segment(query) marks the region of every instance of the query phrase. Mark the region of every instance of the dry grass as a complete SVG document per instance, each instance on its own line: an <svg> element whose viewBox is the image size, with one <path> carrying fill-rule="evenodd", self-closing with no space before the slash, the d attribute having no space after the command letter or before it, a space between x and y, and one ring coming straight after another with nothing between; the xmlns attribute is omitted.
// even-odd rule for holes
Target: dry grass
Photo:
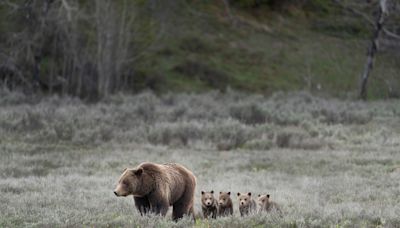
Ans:
<svg viewBox="0 0 400 228"><path fill-rule="evenodd" d="M291 226L295 227L334 226L379 226L400 227L400 152L400 105L398 101L364 103L317 98L305 93L277 94L269 98L258 96L249 96L229 91L225 95L216 92L199 95L188 94L156 96L151 93L143 93L136 96L117 95L97 104L85 104L76 99L52 97L40 100L22 95L6 93L0 100L0 227L21 226L47 227L62 226L182 227L193 226L206 227ZM189 218L174 224L169 218L151 217L140 217L135 210L132 198L116 198L112 192L116 181L123 169L128 166L134 166L145 160L157 162L179 162L193 170L198 179L197 196L204 190L241 192L270 193L272 198L283 207L284 217L264 214L240 218L234 196L235 216L209 221L199 219L194 225ZM199 196L196 200L196 211L200 213Z"/></svg>

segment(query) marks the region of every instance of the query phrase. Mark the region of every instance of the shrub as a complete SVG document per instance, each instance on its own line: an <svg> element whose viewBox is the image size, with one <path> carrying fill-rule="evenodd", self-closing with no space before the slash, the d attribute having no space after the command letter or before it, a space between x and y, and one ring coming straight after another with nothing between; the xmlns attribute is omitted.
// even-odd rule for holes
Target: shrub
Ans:
<svg viewBox="0 0 400 228"><path fill-rule="evenodd" d="M247 141L253 137L251 129L234 120L228 120L217 125L211 126L213 127L208 126L208 129L206 129L208 139L215 144L218 150L229 150L238 148L244 145L246 141Z"/></svg>
<svg viewBox="0 0 400 228"><path fill-rule="evenodd" d="M276 145L281 148L303 149L311 150L315 150L320 148L324 146L325 145L323 140L322 139L314 138L310 137L308 133L301 129L293 128L286 128L288 129L284 129L277 133L276 138Z"/></svg>
<svg viewBox="0 0 400 228"><path fill-rule="evenodd" d="M153 144L169 145L176 146L184 146L188 145L191 140L198 140L202 138L202 134L201 127L195 123L181 122L179 123L164 123L156 124L150 128L147 137L149 142Z"/></svg>
<svg viewBox="0 0 400 228"><path fill-rule="evenodd" d="M230 107L230 114L232 118L236 119L245 124L259 124L264 123L266 119L265 116L264 112L260 107L255 104L239 104L241 105L237 105Z"/></svg>

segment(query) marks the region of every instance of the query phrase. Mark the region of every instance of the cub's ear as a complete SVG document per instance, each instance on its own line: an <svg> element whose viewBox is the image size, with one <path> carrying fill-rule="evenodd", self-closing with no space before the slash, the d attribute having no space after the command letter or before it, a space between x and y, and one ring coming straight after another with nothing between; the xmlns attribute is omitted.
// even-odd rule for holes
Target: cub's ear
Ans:
<svg viewBox="0 0 400 228"><path fill-rule="evenodd" d="M242 194L239 192L238 191L237 196L240 196Z"/></svg>
<svg viewBox="0 0 400 228"><path fill-rule="evenodd" d="M212 189L210 193L213 194L214 192Z"/></svg>
<svg viewBox="0 0 400 228"><path fill-rule="evenodd" d="M140 176L143 172L143 168L141 167L133 171L136 176Z"/></svg>
<svg viewBox="0 0 400 228"><path fill-rule="evenodd" d="M269 194L265 195L268 197L266 198L270 198L270 195Z"/></svg>
<svg viewBox="0 0 400 228"><path fill-rule="evenodd" d="M201 191L201 193L203 196L205 192L203 191Z"/></svg>
<svg viewBox="0 0 400 228"><path fill-rule="evenodd" d="M226 193L229 195L232 193L230 192Z"/></svg>
<svg viewBox="0 0 400 228"><path fill-rule="evenodd" d="M260 195L262 194L258 194L258 197L262 196Z"/></svg>
<svg viewBox="0 0 400 228"><path fill-rule="evenodd" d="M251 196L251 192L247 192L249 193L246 195Z"/></svg>

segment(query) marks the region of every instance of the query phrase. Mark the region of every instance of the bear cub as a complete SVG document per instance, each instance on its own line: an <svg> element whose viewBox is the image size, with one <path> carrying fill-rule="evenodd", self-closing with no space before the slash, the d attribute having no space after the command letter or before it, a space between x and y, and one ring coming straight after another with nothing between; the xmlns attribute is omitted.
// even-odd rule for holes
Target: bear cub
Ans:
<svg viewBox="0 0 400 228"><path fill-rule="evenodd" d="M281 211L279 206L277 203L270 200L270 195L268 194L262 195L264 194L259 194L258 197L257 201L259 208L259 212L265 211L268 212L275 211L280 213Z"/></svg>
<svg viewBox="0 0 400 228"><path fill-rule="evenodd" d="M203 216L207 219L210 215L211 217L212 218L216 218L218 209L218 203L213 194L214 193L213 189L212 191L208 192L201 191L201 200Z"/></svg>
<svg viewBox="0 0 400 228"><path fill-rule="evenodd" d="M250 196L252 196L251 192L247 192L249 193L237 193L239 204L239 209L241 216L243 216L247 215L256 211L257 207L255 200Z"/></svg>
<svg viewBox="0 0 400 228"><path fill-rule="evenodd" d="M228 216L233 214L233 208L232 201L230 196L231 192L221 192L219 193L218 206L218 216Z"/></svg>

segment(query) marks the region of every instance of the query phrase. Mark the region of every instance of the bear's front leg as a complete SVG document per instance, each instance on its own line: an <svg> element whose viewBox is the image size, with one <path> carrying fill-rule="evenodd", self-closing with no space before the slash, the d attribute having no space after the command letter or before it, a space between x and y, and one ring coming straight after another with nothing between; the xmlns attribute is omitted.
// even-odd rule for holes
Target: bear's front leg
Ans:
<svg viewBox="0 0 400 228"><path fill-rule="evenodd" d="M208 219L208 212L207 208L202 207L202 210L204 219Z"/></svg>
<svg viewBox="0 0 400 228"><path fill-rule="evenodd" d="M216 219L217 215L217 209L215 209L217 208L213 209L212 214L212 218L215 219Z"/></svg>
<svg viewBox="0 0 400 228"><path fill-rule="evenodd" d="M232 215L233 213L233 209L234 208L230 207L228 212L229 214L227 215Z"/></svg>
<svg viewBox="0 0 400 228"><path fill-rule="evenodd" d="M150 203L147 197L135 197L134 195L134 199L135 205L137 209L140 213L142 216L149 212L150 210Z"/></svg>
<svg viewBox="0 0 400 228"><path fill-rule="evenodd" d="M158 199L156 200L154 199L150 201L151 208L151 212L155 214L165 216L167 213L169 208L169 204L166 200Z"/></svg>

